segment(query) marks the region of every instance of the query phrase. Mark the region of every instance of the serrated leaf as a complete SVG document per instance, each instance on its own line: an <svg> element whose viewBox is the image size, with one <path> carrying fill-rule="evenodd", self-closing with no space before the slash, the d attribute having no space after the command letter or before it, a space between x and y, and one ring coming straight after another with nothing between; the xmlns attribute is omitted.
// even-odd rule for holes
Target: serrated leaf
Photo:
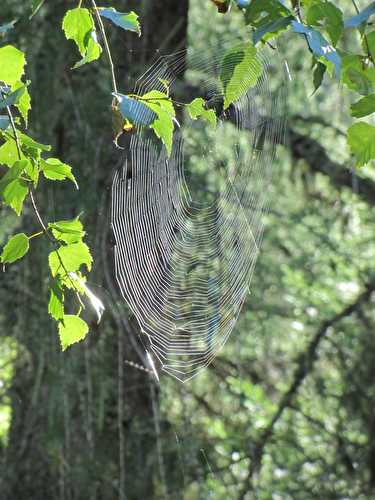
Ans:
<svg viewBox="0 0 375 500"><path fill-rule="evenodd" d="M53 278L57 275L65 275L66 273L79 271L79 270L84 264L89 272L92 264L92 257L88 247L84 242L79 242L60 247L59 250L52 251L49 255L49 265Z"/></svg>
<svg viewBox="0 0 375 500"><path fill-rule="evenodd" d="M345 55L342 59L342 71L341 80L349 89L357 92L362 95L367 95L374 92L375 88L375 68L364 68L360 56L350 55Z"/></svg>
<svg viewBox="0 0 375 500"><path fill-rule="evenodd" d="M74 176L72 170L70 166L62 162L56 158L49 158L46 160L41 160L41 170L46 178L52 180L63 180L67 179L72 181L75 185L78 190L78 185Z"/></svg>
<svg viewBox="0 0 375 500"><path fill-rule="evenodd" d="M59 323L59 327L58 327L61 346L63 351L65 351L67 347L84 339L89 331L87 323L78 316L74 315L64 315L62 319Z"/></svg>
<svg viewBox="0 0 375 500"><path fill-rule="evenodd" d="M21 51L10 45L0 48L0 81L10 85L20 81L24 73L24 68L26 64L25 56Z"/></svg>
<svg viewBox="0 0 375 500"><path fill-rule="evenodd" d="M74 65L74 69L99 58L101 53L101 47L97 42L94 22L88 9L82 8L76 8L74 9L68 10L63 20L63 25L62 25L66 38L75 42L83 59Z"/></svg>
<svg viewBox="0 0 375 500"><path fill-rule="evenodd" d="M23 93L25 92L26 88L24 84L20 84L22 85L19 87L13 92L7 95L2 95L0 92L0 109L3 109L16 104L18 103Z"/></svg>
<svg viewBox="0 0 375 500"><path fill-rule="evenodd" d="M48 311L51 316L57 321L64 318L64 294L60 280L56 278L50 288L50 297L48 307Z"/></svg>
<svg viewBox="0 0 375 500"><path fill-rule="evenodd" d="M220 79L223 86L224 100L224 109L228 108L230 104L241 97L246 94L251 87L255 86L262 72L262 65L257 55L256 48L249 42L238 44L226 53L223 58L220 71Z"/></svg>
<svg viewBox="0 0 375 500"><path fill-rule="evenodd" d="M0 261L4 264L8 263L9 264L14 262L20 259L28 252L29 248L29 238L23 233L19 233L11 238L5 246L0 257Z"/></svg>
<svg viewBox="0 0 375 500"><path fill-rule="evenodd" d="M306 16L306 23L311 26L318 26L324 29L328 34L334 47L340 38L344 28L343 17L342 11L330 2L325 1L323 2L318 2L311 5L307 11Z"/></svg>
<svg viewBox="0 0 375 500"><path fill-rule="evenodd" d="M21 161L16 161L7 173L0 179L0 196L2 196L4 203L13 208L18 216L21 213L24 200L28 193L28 183L20 177L22 173L27 167L29 162L26 159Z"/></svg>
<svg viewBox="0 0 375 500"><path fill-rule="evenodd" d="M372 2L369 6L356 15L346 20L345 20L344 24L345 28L356 28L360 26L362 24L367 22L371 15L372 16L375 12L375 2Z"/></svg>
<svg viewBox="0 0 375 500"><path fill-rule="evenodd" d="M5 165L9 166L7 167L12 167L19 157L16 143L14 139L9 137L5 142L0 148L0 164Z"/></svg>
<svg viewBox="0 0 375 500"><path fill-rule="evenodd" d="M341 59L334 47L316 30L308 26L306 26L296 21L292 21L292 28L294 32L300 34L304 36L312 53L317 57L326 60L334 65L337 77L341 76L340 75L341 69Z"/></svg>
<svg viewBox="0 0 375 500"><path fill-rule="evenodd" d="M133 11L126 13L117 12L115 8L99 8L98 10L101 17L105 18L110 21L115 25L120 27L125 30L130 31L136 32L140 37L141 33L141 29L140 24L138 20L139 16Z"/></svg>
<svg viewBox="0 0 375 500"><path fill-rule="evenodd" d="M351 105L351 115L356 118L361 118L371 114L375 112L375 94L371 94L361 99L357 102Z"/></svg>
<svg viewBox="0 0 375 500"><path fill-rule="evenodd" d="M162 141L166 148L168 155L170 156L172 150L173 134L174 130L175 110L171 98L166 94L157 90L153 90L140 97L139 100L152 110L157 116L155 120L149 125L154 131L157 137Z"/></svg>
<svg viewBox="0 0 375 500"><path fill-rule="evenodd" d="M194 120L200 117L215 126L217 123L217 119L216 114L214 110L210 109L209 110L205 108L205 103L204 99L200 98L196 98L189 104L186 107L189 113L190 117Z"/></svg>
<svg viewBox="0 0 375 500"><path fill-rule="evenodd" d="M375 158L375 127L365 122L358 122L351 126L348 130L347 141L348 139L348 144L352 153L356 158L356 166L359 167L364 165Z"/></svg>
<svg viewBox="0 0 375 500"><path fill-rule="evenodd" d="M81 241L85 234L82 224L77 218L70 220L63 220L48 224L48 226L52 231L53 235L57 240L62 241L68 244L75 243Z"/></svg>

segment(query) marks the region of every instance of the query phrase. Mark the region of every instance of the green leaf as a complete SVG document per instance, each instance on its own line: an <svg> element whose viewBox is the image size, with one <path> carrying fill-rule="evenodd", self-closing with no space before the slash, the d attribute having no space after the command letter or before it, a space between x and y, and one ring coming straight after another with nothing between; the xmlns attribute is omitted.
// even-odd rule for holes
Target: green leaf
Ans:
<svg viewBox="0 0 375 500"><path fill-rule="evenodd" d="M10 45L0 48L0 81L10 85L20 81L24 73L24 68L26 64L25 56L21 51Z"/></svg>
<svg viewBox="0 0 375 500"><path fill-rule="evenodd" d="M352 153L356 158L356 166L359 167L364 165L374 158L375 160L375 127L365 122L357 122L348 129L348 137L347 135L348 144Z"/></svg>
<svg viewBox="0 0 375 500"><path fill-rule="evenodd" d="M368 48L371 56L374 61L375 61L375 31L372 31L366 35L366 37L364 40L364 50L367 50L367 45L368 43Z"/></svg>
<svg viewBox="0 0 375 500"><path fill-rule="evenodd" d="M59 250L52 251L49 256L49 265L53 278L57 275L65 275L66 273L78 271L82 265L86 266L88 271L90 271L92 262L92 257L89 249L87 245L81 242L59 247Z"/></svg>
<svg viewBox="0 0 375 500"><path fill-rule="evenodd" d="M0 94L0 109L3 109L16 104L20 101L21 96L22 96L26 89L25 85L21 83L21 86L17 88L14 92L12 92L9 94L4 96Z"/></svg>
<svg viewBox="0 0 375 500"><path fill-rule="evenodd" d="M342 59L342 69L341 80L349 89L357 92L362 95L367 95L373 93L375 90L375 68L364 68L360 56L352 55L345 55Z"/></svg>
<svg viewBox="0 0 375 500"><path fill-rule="evenodd" d="M140 37L141 33L141 29L140 24L138 20L139 16L133 11L127 13L123 13L117 12L114 8L98 8L101 17L103 17L111 21L115 25L120 27L125 30L136 32Z"/></svg>
<svg viewBox="0 0 375 500"><path fill-rule="evenodd" d="M15 105L20 113L25 122L26 127L28 123L28 114L31 108L31 99L30 95L26 86L20 81L12 85L12 89L16 91L23 86L25 89L21 96L19 100Z"/></svg>
<svg viewBox="0 0 375 500"><path fill-rule="evenodd" d="M271 39L275 36L286 30L290 26L291 22L295 19L291 14L290 16L282 17L269 23L263 25L256 30L253 35L253 42L255 46L260 40L266 41Z"/></svg>
<svg viewBox="0 0 375 500"><path fill-rule="evenodd" d="M0 148L0 164L5 165L9 166L7 167L12 167L19 157L18 156L18 152L16 143L14 139L7 135L9 137L5 142Z"/></svg>
<svg viewBox="0 0 375 500"><path fill-rule="evenodd" d="M28 193L28 183L20 177L22 173L27 167L29 162L26 159L21 161L16 161L12 167L0 180L0 195L2 196L4 203L13 208L18 216L21 213L24 200Z"/></svg>
<svg viewBox="0 0 375 500"><path fill-rule="evenodd" d="M46 152L51 150L51 146L40 143L36 141L29 136L23 133L19 132L18 135L19 139L21 143L22 147L32 148L33 149L37 149L41 151L45 151Z"/></svg>
<svg viewBox="0 0 375 500"><path fill-rule="evenodd" d="M313 73L313 78L314 90L317 91L321 85L323 81L323 79L327 69L327 66L322 63L318 61Z"/></svg>
<svg viewBox="0 0 375 500"><path fill-rule="evenodd" d="M48 224L48 226L52 231L53 235L57 240L62 241L68 244L80 242L85 235L82 224L77 218L70 220L63 220Z"/></svg>
<svg viewBox="0 0 375 500"><path fill-rule="evenodd" d="M153 90L145 94L141 97L139 97L139 102L143 103L156 114L155 120L149 125L154 131L156 135L164 144L169 155L171 154L172 148L174 126L175 114L175 110L171 98L166 94L157 90Z"/></svg>
<svg viewBox="0 0 375 500"><path fill-rule="evenodd" d="M41 160L41 170L46 178L52 180L63 180L67 179L72 181L75 185L78 190L78 185L74 176L72 170L70 166L62 162L56 158L49 158L46 160Z"/></svg>
<svg viewBox="0 0 375 500"><path fill-rule="evenodd" d="M371 114L375 112L375 94L371 94L371 95L366 96L359 100L358 102L351 105L351 115L356 118L361 118Z"/></svg>
<svg viewBox="0 0 375 500"><path fill-rule="evenodd" d="M20 259L28 252L29 248L29 238L23 233L19 233L11 238L5 246L1 255L0 259L3 264L8 263L12 263Z"/></svg>
<svg viewBox="0 0 375 500"><path fill-rule="evenodd" d="M282 17L292 16L292 12L285 7L282 3L277 0L253 0L247 8L245 15L245 19L246 23L256 28L264 26L276 21Z"/></svg>
<svg viewBox="0 0 375 500"><path fill-rule="evenodd" d="M186 107L192 119L195 120L200 117L206 120L213 125L216 126L217 122L217 119L215 111L211 109L209 110L205 108L205 103L204 99L200 98L196 98L189 104Z"/></svg>
<svg viewBox="0 0 375 500"><path fill-rule="evenodd" d="M61 346L63 351L65 351L67 347L84 339L86 336L89 330L87 323L78 316L74 315L64 315L62 321L59 322L59 334Z"/></svg>
<svg viewBox="0 0 375 500"><path fill-rule="evenodd" d="M96 39L96 34L94 22L88 9L80 8L74 8L76 9L68 10L63 20L63 25L62 25L66 38L75 42L82 57L82 60L77 63L73 68L77 68L83 65L99 58L102 50Z"/></svg>
<svg viewBox="0 0 375 500"><path fill-rule="evenodd" d="M50 297L48 307L48 311L51 316L57 321L64 318L64 293L62 287L61 281L59 279L55 279L50 289Z"/></svg>
<svg viewBox="0 0 375 500"><path fill-rule="evenodd" d="M247 93L250 88L255 86L262 72L262 65L257 56L256 48L249 42L242 43L233 48L225 54L221 65L220 78L223 86L224 98L224 109L227 109L229 105Z"/></svg>
<svg viewBox="0 0 375 500"><path fill-rule="evenodd" d="M333 4L333 3L325 1L324 2L320 1L311 5L306 14L306 23L311 26L317 26L324 29L328 34L334 47L340 38L344 28L343 17L342 11Z"/></svg>

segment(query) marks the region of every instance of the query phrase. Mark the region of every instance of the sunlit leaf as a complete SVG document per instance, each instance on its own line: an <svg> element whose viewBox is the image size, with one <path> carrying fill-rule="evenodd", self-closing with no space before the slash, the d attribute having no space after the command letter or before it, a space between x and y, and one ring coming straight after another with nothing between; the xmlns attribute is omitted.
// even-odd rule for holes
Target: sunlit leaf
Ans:
<svg viewBox="0 0 375 500"><path fill-rule="evenodd" d="M57 240L62 241L68 244L75 243L81 241L85 234L82 224L78 218L70 220L63 220L48 224L49 229L51 229L53 235Z"/></svg>
<svg viewBox="0 0 375 500"><path fill-rule="evenodd" d="M249 42L239 44L230 50L224 55L221 66L220 77L223 86L224 98L224 109L227 109L229 105L242 96L252 87L255 86L262 71L262 66L257 54L256 48Z"/></svg>
<svg viewBox="0 0 375 500"><path fill-rule="evenodd" d="M89 330L87 323L78 316L74 315L64 315L62 319L59 323L59 327L58 327L61 346L63 351L73 344L83 340L86 336Z"/></svg>
<svg viewBox="0 0 375 500"><path fill-rule="evenodd" d="M69 273L69 277L77 283L83 294L85 294L89 301L97 316L97 322L100 323L103 314L105 310L105 307L103 303L90 289L82 278L75 273Z"/></svg>
<svg viewBox="0 0 375 500"><path fill-rule="evenodd" d="M51 316L57 321L63 319L64 313L64 294L60 280L57 277L50 288L50 297L48 307L48 311Z"/></svg>
<svg viewBox="0 0 375 500"><path fill-rule="evenodd" d="M24 73L24 69L26 62L24 54L20 50L10 45L0 48L0 81L10 85L20 81Z"/></svg>
<svg viewBox="0 0 375 500"><path fill-rule="evenodd" d="M5 246L0 256L0 260L3 264L8 263L12 263L20 259L28 252L29 248L29 238L23 233L19 233L11 238Z"/></svg>
<svg viewBox="0 0 375 500"><path fill-rule="evenodd" d="M25 198L28 193L28 182L21 178L22 173L28 165L28 160L23 160L21 161L16 161L7 173L0 179L0 195L3 199L4 203L13 208L18 215L20 215Z"/></svg>
<svg viewBox="0 0 375 500"><path fill-rule="evenodd" d="M186 107L188 111L191 118L195 120L200 117L215 126L216 126L217 120L216 114L214 110L205 108L205 103L204 99L200 98L196 98L189 104Z"/></svg>
<svg viewBox="0 0 375 500"><path fill-rule="evenodd" d="M365 122L357 122L348 129L348 142L351 152L356 158L356 166L363 166L371 160L375 159L375 127Z"/></svg>
<svg viewBox="0 0 375 500"><path fill-rule="evenodd" d="M78 190L78 185L74 176L72 172L72 168L68 165L62 162L56 158L49 158L46 160L41 160L41 170L46 178L52 180L63 180L67 179L72 181L75 185Z"/></svg>
<svg viewBox="0 0 375 500"><path fill-rule="evenodd" d="M353 117L360 118L364 117L371 114L375 112L375 94L371 94L371 95L366 96L361 99L357 102L351 105L351 113Z"/></svg>
<svg viewBox="0 0 375 500"><path fill-rule="evenodd" d="M77 272L84 264L89 272L91 268L92 258L88 246L82 242L81 242L59 247L59 250L52 251L49 256L49 264L51 272L54 277L59 274L64 275L68 272Z"/></svg>

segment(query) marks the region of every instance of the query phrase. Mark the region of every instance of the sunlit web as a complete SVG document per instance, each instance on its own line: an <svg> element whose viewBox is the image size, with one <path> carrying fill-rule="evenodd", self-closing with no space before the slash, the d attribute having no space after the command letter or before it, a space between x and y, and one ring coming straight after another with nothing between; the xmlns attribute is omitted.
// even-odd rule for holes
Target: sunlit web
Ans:
<svg viewBox="0 0 375 500"><path fill-rule="evenodd" d="M169 81L171 97L178 103L187 103L198 97L204 97L208 108L215 110L218 120L217 128L200 119L192 121L183 105L177 108L180 127L175 126L172 153L169 157L165 148L151 131L140 130L132 136L128 153L122 168L115 174L112 192L112 223L115 240L115 272L120 289L140 325L142 342L158 370L162 369L182 381L189 379L210 363L225 343L233 329L247 295L259 250L263 228L262 219L268 205L277 145L283 142L284 128L285 78L275 50L264 49L257 54L263 71L255 85L223 111L223 93L219 77L225 53L242 40L233 40L224 42L215 50L197 54L185 51L159 58L137 82L134 93L140 95L154 89L165 91L165 81Z"/></svg>

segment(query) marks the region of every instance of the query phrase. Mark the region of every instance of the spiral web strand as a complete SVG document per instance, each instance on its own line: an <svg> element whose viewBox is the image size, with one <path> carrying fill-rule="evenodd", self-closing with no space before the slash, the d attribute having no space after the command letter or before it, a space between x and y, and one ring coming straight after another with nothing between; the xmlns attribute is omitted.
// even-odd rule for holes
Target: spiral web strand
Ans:
<svg viewBox="0 0 375 500"><path fill-rule="evenodd" d="M242 40L232 40L223 43L219 50L196 55L186 51L162 57L136 82L135 94L142 95L153 89L165 91L163 80L169 82L171 97L177 102L191 102L194 98L203 97L210 108L215 110L219 120L216 128L203 120L192 120L183 106L177 107L177 117L181 126L175 126L171 157L151 131L140 130L131 137L128 155L122 167L114 176L112 191L112 224L115 240L115 273L121 291L140 325L142 342L153 355L158 367L182 381L188 380L210 363L225 343L233 329L248 292L263 233L262 216L267 210L277 145L283 142L285 125L284 119L285 81L273 54L271 64L265 50L257 56L263 70L256 84L223 111L223 93L219 75L223 70L223 55Z"/></svg>

